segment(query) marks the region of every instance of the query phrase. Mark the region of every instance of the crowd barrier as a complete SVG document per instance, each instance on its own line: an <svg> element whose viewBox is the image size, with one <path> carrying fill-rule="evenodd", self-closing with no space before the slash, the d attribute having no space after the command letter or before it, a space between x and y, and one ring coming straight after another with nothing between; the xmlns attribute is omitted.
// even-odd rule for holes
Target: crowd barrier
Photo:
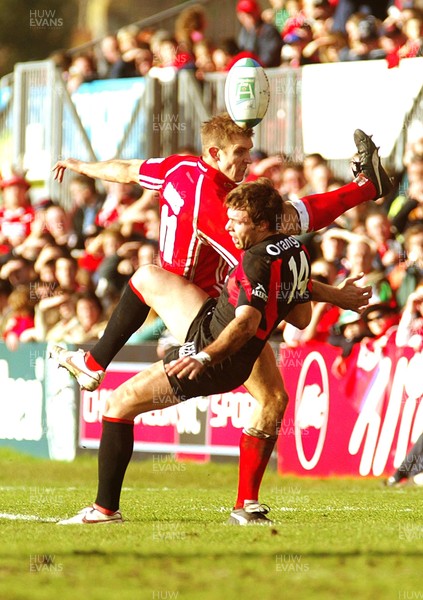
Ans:
<svg viewBox="0 0 423 600"><path fill-rule="evenodd" d="M379 476L390 471L401 463L409 447L419 436L423 428L423 407L422 354L390 344L382 351L373 351L359 345L348 360L346 375L339 380L331 373L331 366L339 350L325 344L311 343L295 349L275 348L290 398L285 417L279 428L278 467L281 473L318 476ZM78 452L96 451L99 445L103 405L109 393L125 380L157 359L155 343L123 348L111 365L100 389L94 392L81 391L66 371L58 368L48 358L48 344L23 344L14 354L0 345L0 375L2 414L0 429L0 446L8 446L23 452L56 460L73 460ZM248 422L256 403L243 387L232 392L194 399L176 406L166 407L166 398L158 403L157 409L136 419L134 451L145 457L171 453L178 459L186 458L204 461L215 459L230 459L237 456L240 431Z"/></svg>

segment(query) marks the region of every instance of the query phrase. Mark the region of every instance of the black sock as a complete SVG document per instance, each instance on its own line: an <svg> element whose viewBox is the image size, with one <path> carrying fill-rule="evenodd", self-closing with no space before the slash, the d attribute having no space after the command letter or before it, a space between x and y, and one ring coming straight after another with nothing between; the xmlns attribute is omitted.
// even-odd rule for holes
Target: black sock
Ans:
<svg viewBox="0 0 423 600"><path fill-rule="evenodd" d="M105 370L118 352L125 344L134 332L138 330L144 322L148 315L150 309L133 291L129 285L127 285L120 299L109 320L103 335L90 352L95 361L99 365Z"/></svg>
<svg viewBox="0 0 423 600"><path fill-rule="evenodd" d="M95 503L101 507L113 512L119 509L120 495L125 473L133 452L134 438L134 426L133 422L125 421L113 421L104 416L102 424L102 433L98 457L98 488L97 497Z"/></svg>

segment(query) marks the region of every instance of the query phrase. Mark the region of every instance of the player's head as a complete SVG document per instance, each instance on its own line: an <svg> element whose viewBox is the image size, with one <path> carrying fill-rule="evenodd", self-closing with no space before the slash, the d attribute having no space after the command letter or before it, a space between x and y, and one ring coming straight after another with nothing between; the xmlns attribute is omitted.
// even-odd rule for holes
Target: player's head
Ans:
<svg viewBox="0 0 423 600"><path fill-rule="evenodd" d="M253 146L252 138L253 134L252 128L244 129L237 125L226 112L214 117L208 121L203 123L201 128L202 154L204 160L209 164L221 172L234 182L239 182L243 180L247 168L251 161L250 151Z"/></svg>
<svg viewBox="0 0 423 600"><path fill-rule="evenodd" d="M226 228L237 248L246 249L261 241L278 230L282 219L283 200L269 179L261 178L255 182L240 185L229 193L225 202L228 214L228 221Z"/></svg>
<svg viewBox="0 0 423 600"><path fill-rule="evenodd" d="M283 200L280 194L274 187L270 179L262 177L253 182L242 184L230 192L227 197L225 203L226 207L236 210L242 210L246 211L255 225L258 225L263 222L267 223L270 232L276 232L280 227L283 209Z"/></svg>

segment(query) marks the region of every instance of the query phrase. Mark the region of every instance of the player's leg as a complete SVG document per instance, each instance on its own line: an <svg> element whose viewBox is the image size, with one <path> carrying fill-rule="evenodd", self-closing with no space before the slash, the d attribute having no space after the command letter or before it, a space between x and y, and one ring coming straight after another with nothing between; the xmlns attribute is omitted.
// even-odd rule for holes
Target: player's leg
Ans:
<svg viewBox="0 0 423 600"><path fill-rule="evenodd" d="M133 282L139 296L147 304L160 316L174 337L182 344L185 340L187 332L194 318L204 303L209 297L204 291L181 276L174 274L154 265L147 265L137 270L133 277Z"/></svg>
<svg viewBox="0 0 423 600"><path fill-rule="evenodd" d="M348 210L366 201L373 200L386 195L392 190L393 186L387 174L381 164L377 148L371 138L361 130L357 129L354 134L354 139L357 149L357 160L355 160L353 169L355 177L354 181L333 191L322 194L317 194L305 197L292 203L297 211L302 231L314 231L330 225L335 219ZM292 221L287 225L292 233Z"/></svg>
<svg viewBox="0 0 423 600"><path fill-rule="evenodd" d="M242 525L250 522L249 507L259 506L259 492L264 473L275 445L279 428L288 402L288 396L270 344L266 344L261 354L255 363L249 378L244 384L250 394L255 398L258 403L248 428L244 429L241 435L240 444L239 478L237 499L229 523Z"/></svg>
<svg viewBox="0 0 423 600"><path fill-rule="evenodd" d="M93 505L84 509L74 517L58 522L62 524L71 524L121 522L122 518L119 510L120 496L125 474L133 452L134 438L134 419L136 415L155 409L164 408L178 403L179 399L175 396L164 371L163 362L159 362L139 373L116 389L107 399L103 417L102 432L98 457L98 487L96 499Z"/></svg>
<svg viewBox="0 0 423 600"><path fill-rule="evenodd" d="M149 313L150 308L139 296L133 281L134 275L128 283L123 292L118 303L112 313L102 337L86 355L85 359L88 369L95 371L105 371L114 357L125 344L131 336L134 333L143 325Z"/></svg>
<svg viewBox="0 0 423 600"><path fill-rule="evenodd" d="M124 344L129 337L121 333L120 324L124 332L128 332L128 326L131 321L131 310L136 311L137 303L144 306L151 306L161 317L174 336L183 343L186 334L193 319L200 309L204 301L208 299L208 295L196 286L183 278L153 265L147 265L140 268L132 278L131 284L125 291L123 299L115 310L103 336L94 347L100 350L111 359ZM93 356L85 354L82 350L74 352L55 346L51 351L51 356L74 376L82 388L92 391L99 386L105 374L102 364L92 363Z"/></svg>
<svg viewBox="0 0 423 600"><path fill-rule="evenodd" d="M409 479L422 472L423 472L423 432L412 447L401 464L392 476L389 477L386 481L386 485L391 486L395 486L404 480Z"/></svg>

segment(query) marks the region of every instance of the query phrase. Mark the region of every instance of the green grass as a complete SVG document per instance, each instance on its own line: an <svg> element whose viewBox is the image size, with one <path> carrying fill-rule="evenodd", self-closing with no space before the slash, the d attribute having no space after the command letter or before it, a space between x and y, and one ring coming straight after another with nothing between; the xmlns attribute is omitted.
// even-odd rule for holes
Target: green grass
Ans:
<svg viewBox="0 0 423 600"><path fill-rule="evenodd" d="M112 525L59 527L48 519L70 516L94 500L96 487L96 460L92 457L80 457L72 463L59 463L26 457L4 449L0 453L1 513L39 516L46 521L0 520L0 600L115 600L209 600L338 599L407 600L423 598L423 489L409 488L398 490L384 489L380 480L336 479L323 480L283 477L271 471L266 474L261 498L272 506L273 527L228 527L225 522L234 499L237 477L237 465L179 463L144 461L130 463L120 506L128 522Z"/></svg>

